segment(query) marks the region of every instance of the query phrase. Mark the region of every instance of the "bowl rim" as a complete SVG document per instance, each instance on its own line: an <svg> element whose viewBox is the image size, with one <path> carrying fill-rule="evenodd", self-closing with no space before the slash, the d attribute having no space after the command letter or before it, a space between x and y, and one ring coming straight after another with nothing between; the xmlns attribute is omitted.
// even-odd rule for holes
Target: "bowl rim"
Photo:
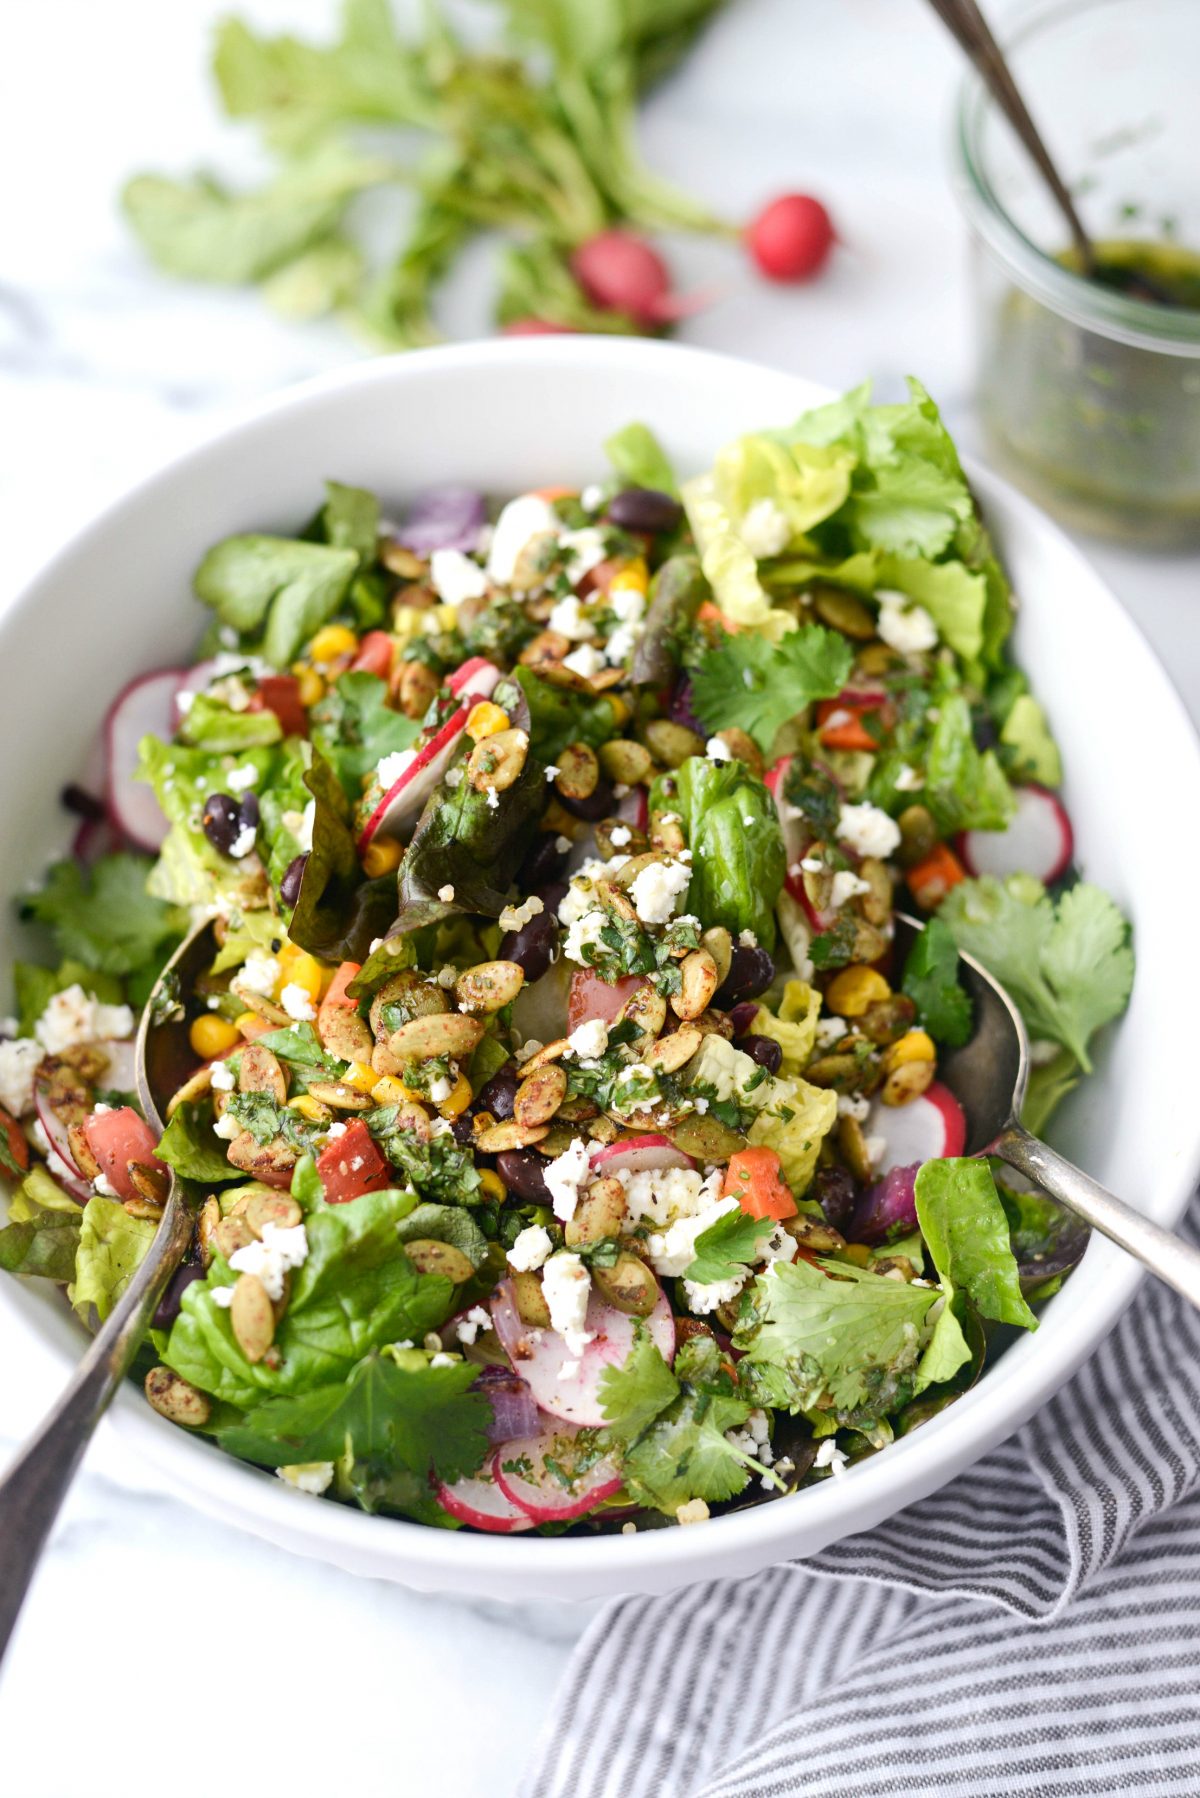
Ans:
<svg viewBox="0 0 1200 1798"><path fill-rule="evenodd" d="M569 1599L601 1591L654 1590L788 1559L801 1532L806 1556L844 1534L848 1509L856 1533L931 1492L1014 1432L1092 1353L1129 1303L1143 1275L1140 1266L1100 1239L1093 1239L1085 1257L1094 1263L1094 1305L1062 1331L1022 1339L1005 1354L1000 1369L916 1431L833 1479L779 1501L711 1518L703 1531L665 1527L629 1535L547 1538L444 1531L398 1517L381 1518L335 1503L298 1508L297 1495L267 1472L231 1458L205 1438L189 1438L154 1414L126 1381L110 1412L118 1432L184 1497L284 1546L360 1570L370 1570L432 1589L475 1589L475 1579L502 1576L515 1597L538 1591ZM329 396L451 371L525 365L538 372L587 365L625 374L673 369L683 381L776 376L781 386L809 390L801 405L832 389L765 363L692 346L584 335L484 340L382 357L327 373L246 404L214 421L212 430L139 480L96 514L49 559L0 614L0 624L36 606L41 589L54 585L64 564L157 493L222 453L232 438L308 409ZM1191 784L1200 795L1200 740L1170 676L1131 617L1063 531L1004 481L966 458L967 473L985 501L997 496L1022 529L1041 535L1090 571L1109 634L1151 664L1161 681L1163 705L1182 723L1192 751ZM1170 1191L1154 1206L1157 1219L1170 1225L1180 1218L1200 1175L1200 1127ZM42 1338L66 1366L72 1362L64 1339Z"/></svg>

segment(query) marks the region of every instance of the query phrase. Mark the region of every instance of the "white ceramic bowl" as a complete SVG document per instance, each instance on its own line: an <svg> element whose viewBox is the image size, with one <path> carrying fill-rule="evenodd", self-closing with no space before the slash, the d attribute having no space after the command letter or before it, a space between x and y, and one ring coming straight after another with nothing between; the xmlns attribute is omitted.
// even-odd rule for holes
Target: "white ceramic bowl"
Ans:
<svg viewBox="0 0 1200 1798"><path fill-rule="evenodd" d="M232 531L298 527L311 514L326 475L371 487L393 504L427 483L459 479L502 495L547 483L587 481L603 469L602 440L632 418L651 422L684 472L704 467L721 444L746 428L783 424L828 394L806 381L707 353L635 340L564 338L470 344L371 363L274 398L143 484L69 545L0 620L0 829L8 891L34 876L63 841L56 791L79 771L110 698L133 672L186 659L202 620L188 578L207 545ZM1200 1170L1200 1135L1191 1046L1200 1006L1200 967L1188 949L1180 921L1200 890L1200 753L1180 700L1136 628L1077 551L1031 505L981 470L971 471L1022 605L1016 648L1048 708L1066 756L1067 794L1084 871L1111 891L1135 918L1138 971L1130 1013L1104 1040L1098 1073L1068 1103L1054 1129L1055 1142L1119 1193L1168 1226L1180 1217ZM743 1575L867 1528L939 1486L1009 1434L1062 1383L1111 1326L1138 1285L1137 1266L1097 1238L1039 1326L991 1367L974 1390L925 1426L834 1482L700 1527L580 1540L452 1534L311 1500L163 1421L127 1386L112 1411L118 1433L200 1508L301 1553L413 1586L511 1598L578 1598L627 1590L654 1592L717 1575ZM1 1279L0 1298L70 1366L82 1340L55 1298ZM17 936L6 909L0 945L7 956ZM938 370L920 371L936 393Z"/></svg>

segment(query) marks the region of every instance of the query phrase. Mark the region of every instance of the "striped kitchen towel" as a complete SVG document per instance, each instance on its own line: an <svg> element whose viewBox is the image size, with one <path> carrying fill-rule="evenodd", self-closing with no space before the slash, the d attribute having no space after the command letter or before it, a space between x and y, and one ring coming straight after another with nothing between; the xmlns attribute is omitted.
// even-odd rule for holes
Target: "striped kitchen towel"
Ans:
<svg viewBox="0 0 1200 1798"><path fill-rule="evenodd" d="M976 1798L1091 1798L1097 1794L1200 1794L1200 1316L1167 1288L1148 1280L1113 1334L1063 1391L1013 1438L947 1487L870 1532L742 1582L712 1582L668 1597L615 1599L591 1624L575 1650L520 1798L857 1798L863 1794Z"/></svg>

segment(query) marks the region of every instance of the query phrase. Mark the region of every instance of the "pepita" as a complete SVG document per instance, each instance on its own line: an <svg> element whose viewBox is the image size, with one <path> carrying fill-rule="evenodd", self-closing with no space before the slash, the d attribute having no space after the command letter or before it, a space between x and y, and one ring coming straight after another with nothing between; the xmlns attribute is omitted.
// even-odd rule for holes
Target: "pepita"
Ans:
<svg viewBox="0 0 1200 1798"><path fill-rule="evenodd" d="M262 1281L254 1274L242 1273L235 1284L229 1311L232 1332L246 1359L255 1365L262 1360L274 1340L275 1319L271 1300Z"/></svg>
<svg viewBox="0 0 1200 1798"><path fill-rule="evenodd" d="M167 1171L148 1163L132 1160L127 1163L128 1176L140 1198L160 1209L167 1198L170 1180Z"/></svg>
<svg viewBox="0 0 1200 1798"><path fill-rule="evenodd" d="M572 1247L599 1241L619 1235L626 1211L626 1196L624 1186L615 1176L597 1180L585 1190L572 1217L564 1226L565 1242Z"/></svg>
<svg viewBox="0 0 1200 1798"><path fill-rule="evenodd" d="M194 1102L204 1097L211 1089L212 1071L210 1066L203 1066L173 1093L166 1107L166 1116L169 1121L181 1104ZM84 1171L79 1155L75 1153L76 1164ZM95 1174L89 1174L87 1178L95 1178Z"/></svg>
<svg viewBox="0 0 1200 1798"><path fill-rule="evenodd" d="M571 649L571 640L557 631L543 630L528 643L519 655L518 660L521 665L541 670L548 666L559 664Z"/></svg>
<svg viewBox="0 0 1200 1798"><path fill-rule="evenodd" d="M350 1111L361 1111L373 1108L374 1102L370 1096L342 1082L334 1081L309 1082L308 1093L320 1102L335 1110ZM389 1069L377 1069L380 1073L393 1071ZM375 1052L379 1052L378 1045Z"/></svg>
<svg viewBox="0 0 1200 1798"><path fill-rule="evenodd" d="M671 1007L679 1018L687 1020L700 1016L707 1008L720 983L717 965L712 955L707 949L699 948L687 954L680 965L680 990L671 997Z"/></svg>
<svg viewBox="0 0 1200 1798"><path fill-rule="evenodd" d="M702 1042L702 1033L692 1025L686 1024L675 1031L659 1038L646 1052L644 1058L647 1064L666 1073L674 1073L684 1066L698 1051Z"/></svg>
<svg viewBox="0 0 1200 1798"><path fill-rule="evenodd" d="M449 1012L413 1019L392 1033L386 1044L389 1055L400 1064L443 1057L466 1058L474 1051L485 1032L485 1025L481 1020L462 1013Z"/></svg>
<svg viewBox="0 0 1200 1798"><path fill-rule="evenodd" d="M450 1001L441 986L416 969L405 969L390 978L373 996L369 1012L371 1030L377 1040L385 1041L397 1026L397 1017L406 1022L418 1017L443 1013L450 1009ZM385 1009L390 1015L390 1024L385 1014Z"/></svg>
<svg viewBox="0 0 1200 1798"><path fill-rule="evenodd" d="M553 784L561 796L570 800L586 800L595 792L600 776L600 767L595 751L582 741L566 744L556 757L558 771Z"/></svg>
<svg viewBox="0 0 1200 1798"><path fill-rule="evenodd" d="M524 730L514 728L498 732L476 744L467 762L468 778L476 791L505 791L518 779L524 768L528 753L529 737Z"/></svg>
<svg viewBox="0 0 1200 1798"><path fill-rule="evenodd" d="M478 964L468 969L458 977L455 988L455 994L458 1005L463 1011L490 1014L498 1011L515 999L524 982L524 970L514 961L498 960Z"/></svg>
<svg viewBox="0 0 1200 1798"><path fill-rule="evenodd" d="M144 1389L147 1400L156 1411L173 1422L188 1428L200 1428L207 1422L211 1414L211 1402L208 1397L172 1370L160 1365L150 1369L145 1378Z"/></svg>
<svg viewBox="0 0 1200 1798"><path fill-rule="evenodd" d="M547 1123L555 1114L566 1095L567 1077L560 1063L550 1063L526 1076L518 1087L513 1099L513 1119L523 1127L535 1127Z"/></svg>
<svg viewBox="0 0 1200 1798"><path fill-rule="evenodd" d="M280 1136L263 1145L259 1144L249 1131L242 1131L229 1144L227 1157L232 1165L268 1184L283 1185L288 1184L297 1159L296 1151Z"/></svg>
<svg viewBox="0 0 1200 1798"><path fill-rule="evenodd" d="M217 1219L209 1228L208 1234L212 1247L220 1253L227 1262L236 1251L255 1241L255 1234L244 1216L231 1216Z"/></svg>
<svg viewBox="0 0 1200 1798"><path fill-rule="evenodd" d="M252 1193L248 1196L242 1216L255 1235L260 1236L266 1224L270 1223L278 1228L293 1228L302 1222L303 1212L296 1200L288 1194L270 1191Z"/></svg>
<svg viewBox="0 0 1200 1798"><path fill-rule="evenodd" d="M816 584L809 589L814 610L822 621L854 640L866 642L876 636L876 618L862 600L847 590L824 584Z"/></svg>
<svg viewBox="0 0 1200 1798"><path fill-rule="evenodd" d="M201 1265L206 1271L212 1262L214 1249L214 1232L221 1219L219 1203L214 1195L209 1195L200 1207L196 1224L196 1240Z"/></svg>
<svg viewBox="0 0 1200 1798"><path fill-rule="evenodd" d="M637 785L647 781L653 771L653 759L647 746L630 739L615 738L602 745L598 752L600 766L607 777L616 782L631 786Z"/></svg>
<svg viewBox="0 0 1200 1798"><path fill-rule="evenodd" d="M465 1253L452 1244L432 1239L413 1239L403 1244L404 1252L421 1274L442 1274L455 1285L460 1285L473 1278L474 1266Z"/></svg>
<svg viewBox="0 0 1200 1798"><path fill-rule="evenodd" d="M393 691L400 711L411 720L418 721L423 718L438 690L439 684L438 677L425 662L418 660L403 662L395 673L393 680Z"/></svg>
<svg viewBox="0 0 1200 1798"><path fill-rule="evenodd" d="M90 1147L82 1123L77 1122L70 1125L67 1132L68 1144L73 1161L85 1179L89 1181L95 1180L101 1171L100 1165Z"/></svg>
<svg viewBox="0 0 1200 1798"><path fill-rule="evenodd" d="M548 1134L546 1126L523 1126L512 1119L494 1123L478 1133L474 1139L474 1146L480 1153L495 1154L540 1143Z"/></svg>
<svg viewBox="0 0 1200 1798"><path fill-rule="evenodd" d="M373 1039L369 1027L357 1011L341 1004L322 1007L318 1012L316 1029L323 1048L332 1056L345 1061L369 1061Z"/></svg>
<svg viewBox="0 0 1200 1798"><path fill-rule="evenodd" d="M629 1315L646 1317L654 1310L659 1298L659 1286L654 1274L636 1255L622 1251L611 1268L597 1267L592 1270L593 1283L602 1297L620 1311Z"/></svg>
<svg viewBox="0 0 1200 1798"><path fill-rule="evenodd" d="M539 1329L549 1328L551 1324L549 1307L545 1299L540 1280L535 1273L525 1271L512 1274L512 1290L514 1303L523 1323L532 1328Z"/></svg>
<svg viewBox="0 0 1200 1798"><path fill-rule="evenodd" d="M644 726L643 735L646 744L657 761L667 768L674 769L693 756L702 756L705 751L704 741L690 728L668 719L654 719Z"/></svg>

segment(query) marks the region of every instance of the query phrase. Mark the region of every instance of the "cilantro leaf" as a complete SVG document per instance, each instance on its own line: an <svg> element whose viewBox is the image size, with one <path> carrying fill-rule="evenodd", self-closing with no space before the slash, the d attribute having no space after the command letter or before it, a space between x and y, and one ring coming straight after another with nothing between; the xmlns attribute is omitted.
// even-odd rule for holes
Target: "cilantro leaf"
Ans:
<svg viewBox="0 0 1200 1798"><path fill-rule="evenodd" d="M958 884L938 911L959 948L975 956L1004 985L1020 1009L1032 1036L1048 1038L1070 1050L1086 1073L1092 1070L1087 1045L1097 1029L1123 1012L1132 987L1134 960L1128 923L1109 897L1090 883L1079 883L1053 902L1039 881L1017 874L1002 882L990 875Z"/></svg>
<svg viewBox="0 0 1200 1798"><path fill-rule="evenodd" d="M747 731L765 752L769 752L779 730L814 700L835 697L847 680L854 657L846 637L811 623L785 634L777 645L750 631L728 637L702 657L693 677L692 707L710 732L735 725Z"/></svg>
<svg viewBox="0 0 1200 1798"><path fill-rule="evenodd" d="M273 1467L307 1460L339 1460L349 1452L357 1463L366 1462L378 1478L402 1469L421 1476L433 1468L441 1478L452 1480L476 1471L487 1448L486 1426L491 1410L483 1395L469 1391L477 1370L467 1361L434 1368L421 1351L387 1349L367 1355L344 1381L291 1396L270 1398L250 1409L241 1422L217 1433L221 1445L240 1457Z"/></svg>
<svg viewBox="0 0 1200 1798"><path fill-rule="evenodd" d="M678 493L678 483L670 460L654 432L645 423L633 422L607 438L603 447L617 474L625 483L674 495Z"/></svg>
<svg viewBox="0 0 1200 1798"><path fill-rule="evenodd" d="M60 954L102 974L125 976L153 966L156 970L188 926L185 912L146 893L146 883L151 864L147 858L119 852L99 859L88 871L72 860L52 865L42 889L22 900L22 914L50 927Z"/></svg>
<svg viewBox="0 0 1200 1798"><path fill-rule="evenodd" d="M243 535L226 538L207 551L192 579L197 597L238 633L262 633L262 654L275 666L286 667L313 633L333 616L342 603L358 565L358 554L352 549L263 535Z"/></svg>
<svg viewBox="0 0 1200 1798"><path fill-rule="evenodd" d="M918 1358L924 1320L939 1294L936 1289L908 1285L844 1263L821 1259L815 1267L804 1259L792 1264L776 1262L755 1282L752 1295L755 1315L735 1334L735 1346L745 1351L745 1363L776 1402L800 1411L831 1403L842 1414L870 1406L879 1415L895 1402L901 1377L910 1372Z"/></svg>
<svg viewBox="0 0 1200 1798"><path fill-rule="evenodd" d="M970 1000L958 977L958 951L952 934L939 916L929 920L911 948L904 969L902 990L916 1004L919 1021L936 1040L952 1047L962 1046L970 1037L973 1019Z"/></svg>
<svg viewBox="0 0 1200 1798"><path fill-rule="evenodd" d="M225 1144L213 1134L211 1108L185 1102L176 1107L158 1145L157 1154L182 1177L212 1183L239 1178L238 1171L228 1162Z"/></svg>
<svg viewBox="0 0 1200 1798"><path fill-rule="evenodd" d="M684 1271L684 1279L699 1284L709 1284L727 1280L759 1258L758 1246L771 1229L770 1220L752 1217L736 1207L725 1212L695 1239L695 1259Z"/></svg>
<svg viewBox="0 0 1200 1798"><path fill-rule="evenodd" d="M918 1222L940 1277L968 1295L981 1314L994 1320L1034 1329L1037 1321L1022 1296L1017 1265L1011 1246L1008 1222L987 1161L973 1159L940 1159L926 1162L916 1177L916 1206Z"/></svg>
<svg viewBox="0 0 1200 1798"><path fill-rule="evenodd" d="M361 795L364 776L371 775L381 759L396 752L410 748L420 734L421 725L388 706L387 682L372 673L361 671L342 674L310 714L311 739L335 771L349 796L356 801Z"/></svg>
<svg viewBox="0 0 1200 1798"><path fill-rule="evenodd" d="M625 1443L633 1440L679 1395L680 1385L644 1326L640 1324L635 1329L634 1344L623 1364L606 1367L599 1384L601 1406L612 1434Z"/></svg>
<svg viewBox="0 0 1200 1798"><path fill-rule="evenodd" d="M969 704L961 693L948 693L939 699L939 714L928 749L925 776L925 798L943 836L970 829L1002 829L1011 818L1014 804L1012 793L995 753L990 749L981 753L974 744Z"/></svg>

